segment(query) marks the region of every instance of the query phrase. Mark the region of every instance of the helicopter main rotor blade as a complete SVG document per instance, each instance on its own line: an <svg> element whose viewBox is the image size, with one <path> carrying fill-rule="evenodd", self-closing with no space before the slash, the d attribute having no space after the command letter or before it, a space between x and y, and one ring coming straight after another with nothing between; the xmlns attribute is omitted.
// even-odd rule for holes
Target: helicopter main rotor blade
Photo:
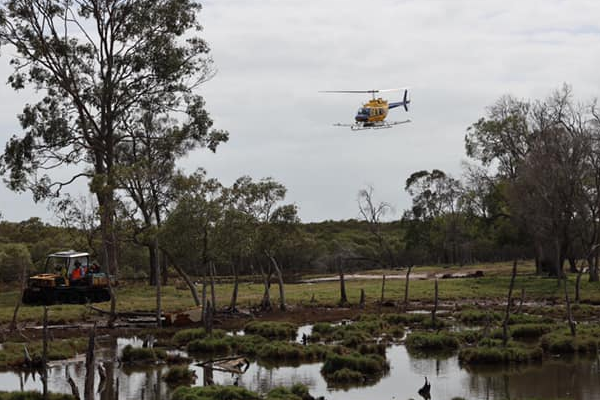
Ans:
<svg viewBox="0 0 600 400"><path fill-rule="evenodd" d="M408 88L396 88L392 89L382 89L360 90L333 90L319 91L319 93L379 93L386 92L399 91L403 91L407 89Z"/></svg>

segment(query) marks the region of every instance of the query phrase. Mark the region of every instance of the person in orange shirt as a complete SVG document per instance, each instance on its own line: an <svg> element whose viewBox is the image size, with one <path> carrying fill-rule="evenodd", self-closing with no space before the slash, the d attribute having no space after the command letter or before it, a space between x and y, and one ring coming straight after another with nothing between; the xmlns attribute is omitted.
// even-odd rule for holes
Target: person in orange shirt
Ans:
<svg viewBox="0 0 600 400"><path fill-rule="evenodd" d="M75 261L75 269L72 271L70 280L72 281L72 282L81 280L85 275L86 273L85 269L79 261Z"/></svg>

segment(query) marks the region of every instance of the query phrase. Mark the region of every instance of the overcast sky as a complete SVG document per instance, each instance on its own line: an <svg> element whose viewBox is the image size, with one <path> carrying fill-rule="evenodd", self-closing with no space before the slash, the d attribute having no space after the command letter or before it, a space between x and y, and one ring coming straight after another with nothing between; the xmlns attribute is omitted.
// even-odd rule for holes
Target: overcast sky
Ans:
<svg viewBox="0 0 600 400"><path fill-rule="evenodd" d="M269 176L287 185L289 202L297 203L303 221L357 218L357 192L367 185L374 186L376 201L386 201L395 206L397 218L411 203L403 188L405 179L416 170L437 168L458 176L465 158L464 137L467 127L485 114L485 109L503 94L511 94L520 98L544 98L565 82L571 84L578 99L587 100L600 95L600 1L552 0L538 1L476 0L361 0L206 0L201 15L206 40L210 43L218 74L200 89L217 128L229 130L231 139L214 154L198 150L180 163L188 172L202 166L227 185L243 174L258 178ZM320 94L318 90L390 88L410 86L413 105L408 114L398 109L390 110L389 120L412 119L412 123L385 130L354 132L331 124L352 122L355 111L368 96L353 94ZM43 204L35 205L29 195L16 195L0 184L0 209L5 219L16 221L35 216L53 220ZM36 101L34 92L15 94L6 86L0 98L0 146L19 129L15 117L25 103ZM0 60L0 80L5 81L10 71L5 51ZM389 93L389 101L400 100L400 94ZM84 193L85 184L71 190Z"/></svg>

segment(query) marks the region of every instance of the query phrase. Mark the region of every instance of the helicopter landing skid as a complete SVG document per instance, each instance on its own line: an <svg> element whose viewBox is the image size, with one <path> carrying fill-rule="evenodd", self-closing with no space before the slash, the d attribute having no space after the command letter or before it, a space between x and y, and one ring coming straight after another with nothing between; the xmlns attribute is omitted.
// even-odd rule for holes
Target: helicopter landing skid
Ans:
<svg viewBox="0 0 600 400"><path fill-rule="evenodd" d="M350 127L352 131L356 131L372 129L387 129L392 127L396 125L403 124L411 122L411 120L409 119L404 121L385 122L367 123L343 124L339 123L333 125L340 127Z"/></svg>

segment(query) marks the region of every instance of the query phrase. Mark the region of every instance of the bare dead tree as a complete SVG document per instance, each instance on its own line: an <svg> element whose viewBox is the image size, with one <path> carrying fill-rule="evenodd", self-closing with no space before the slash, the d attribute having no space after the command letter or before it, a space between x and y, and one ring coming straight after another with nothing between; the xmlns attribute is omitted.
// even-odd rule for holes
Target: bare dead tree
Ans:
<svg viewBox="0 0 600 400"><path fill-rule="evenodd" d="M47 306L44 306L43 319L43 339L42 358L41 362L42 368L43 392L44 399L48 399L48 368L47 364L48 346L48 310Z"/></svg>
<svg viewBox="0 0 600 400"><path fill-rule="evenodd" d="M95 322L89 334L88 345L85 363L86 371L84 389L84 396L86 400L94 400L94 389L95 367L94 369L95 361L95 346L96 326Z"/></svg>
<svg viewBox="0 0 600 400"><path fill-rule="evenodd" d="M155 274L156 298L156 324L157 328L162 328L162 308L161 285L160 273L161 265L156 259L153 266L154 268ZM158 241L158 235L155 235L154 240L154 249L158 250L159 246Z"/></svg>
<svg viewBox="0 0 600 400"><path fill-rule="evenodd" d="M404 303L403 301L403 312L405 312L408 310L409 294L409 288L410 276L413 266L414 265L409 265L407 269L405 280Z"/></svg>
<svg viewBox="0 0 600 400"><path fill-rule="evenodd" d="M17 322L18 314L22 301L23 295L27 285L28 272L27 271L27 263L22 262L21 267L21 284L20 293L14 310L12 319L8 329L11 333L17 330L18 326Z"/></svg>
<svg viewBox="0 0 600 400"><path fill-rule="evenodd" d="M572 317L571 305L567 286L568 278L565 274L564 281L565 305L566 309L567 318L569 325L571 334L574 338L576 335L576 325Z"/></svg>
<svg viewBox="0 0 600 400"><path fill-rule="evenodd" d="M436 325L436 316L438 305L438 293L439 295L438 288L438 282L437 277L434 281L434 307L431 314L432 318L432 326L435 327Z"/></svg>
<svg viewBox="0 0 600 400"><path fill-rule="evenodd" d="M358 204L360 217L368 224L369 231L376 238L381 255L379 262L389 268L397 268L397 261L391 246L382 231L381 226L382 218L392 210L391 205L385 202L375 203L373 196L374 189L371 185L366 188L359 191L358 196Z"/></svg>
<svg viewBox="0 0 600 400"><path fill-rule="evenodd" d="M338 257L338 268L339 272L340 290L340 300L339 304L340 306L344 306L348 304L348 300L346 290L343 262L344 262L342 257Z"/></svg>
<svg viewBox="0 0 600 400"><path fill-rule="evenodd" d="M517 263L516 259L513 263L511 278L509 288L507 299L507 304L505 313L505 317L503 323L503 346L506 347L508 340L508 325L510 314L510 310L512 302L512 293L516 276L517 270Z"/></svg>
<svg viewBox="0 0 600 400"><path fill-rule="evenodd" d="M215 278L216 272L214 262L210 261L208 267L209 267L211 296L211 302L213 314L216 312L217 303L216 302Z"/></svg>
<svg viewBox="0 0 600 400"><path fill-rule="evenodd" d="M364 308L366 303L365 292L361 287L360 292L359 307L362 308Z"/></svg>

